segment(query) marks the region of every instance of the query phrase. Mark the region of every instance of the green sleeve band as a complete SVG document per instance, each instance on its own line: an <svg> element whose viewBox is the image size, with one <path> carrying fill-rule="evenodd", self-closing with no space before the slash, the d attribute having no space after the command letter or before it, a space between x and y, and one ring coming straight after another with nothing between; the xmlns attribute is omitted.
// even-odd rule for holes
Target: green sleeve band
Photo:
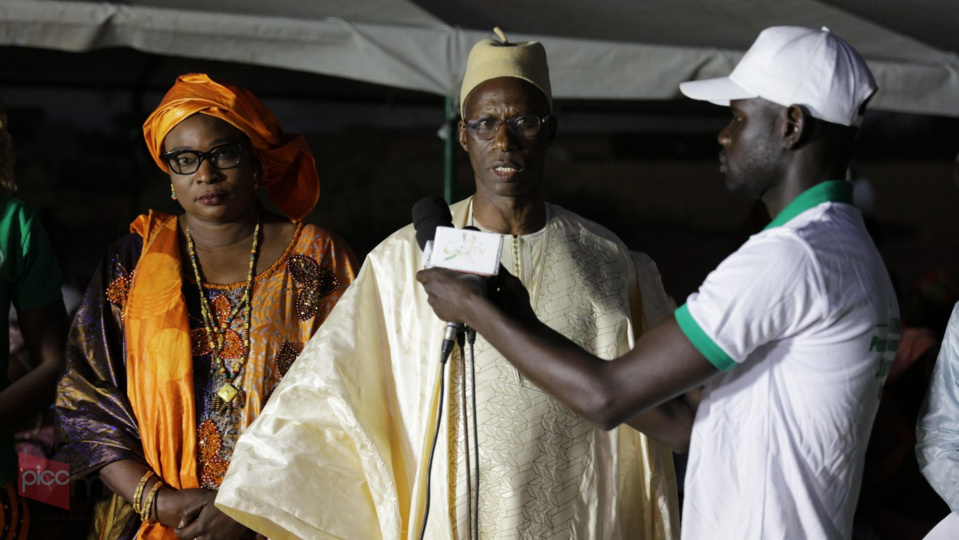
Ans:
<svg viewBox="0 0 959 540"><path fill-rule="evenodd" d="M693 345L699 350L704 357L718 369L722 371L727 371L736 365L736 362L711 339L706 334L689 313L688 307L685 303L675 311L675 318L680 328Z"/></svg>

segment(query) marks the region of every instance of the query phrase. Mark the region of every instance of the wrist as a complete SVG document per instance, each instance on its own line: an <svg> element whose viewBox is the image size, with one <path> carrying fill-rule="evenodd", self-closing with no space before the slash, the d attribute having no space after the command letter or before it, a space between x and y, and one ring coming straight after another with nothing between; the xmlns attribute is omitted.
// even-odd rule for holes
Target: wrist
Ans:
<svg viewBox="0 0 959 540"><path fill-rule="evenodd" d="M163 485L156 495L155 504L155 513L153 517L162 524L168 526L177 526L181 512L181 509L177 507L175 494L176 490L168 486Z"/></svg>
<svg viewBox="0 0 959 540"><path fill-rule="evenodd" d="M141 509L141 518L145 523L150 524L157 523L159 520L159 511L157 506L159 493L165 484L158 478L154 483L142 504Z"/></svg>
<svg viewBox="0 0 959 540"><path fill-rule="evenodd" d="M485 296L480 294L471 294L467 301L463 311L463 323L477 331L484 321L487 321L498 312L498 307Z"/></svg>

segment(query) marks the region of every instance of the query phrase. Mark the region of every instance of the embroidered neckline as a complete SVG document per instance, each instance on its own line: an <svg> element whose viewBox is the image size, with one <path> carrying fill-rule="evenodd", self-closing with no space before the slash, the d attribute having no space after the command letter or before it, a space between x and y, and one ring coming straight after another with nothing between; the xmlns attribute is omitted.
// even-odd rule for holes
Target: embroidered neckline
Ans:
<svg viewBox="0 0 959 540"><path fill-rule="evenodd" d="M258 274L254 278L254 283L264 280L277 271L279 267L286 263L299 241L302 230L304 226L304 222L299 222L293 235L291 240L282 255L268 268ZM203 283L203 288L207 290L213 290L222 291L238 289L246 285L246 281L227 284L215 284Z"/></svg>

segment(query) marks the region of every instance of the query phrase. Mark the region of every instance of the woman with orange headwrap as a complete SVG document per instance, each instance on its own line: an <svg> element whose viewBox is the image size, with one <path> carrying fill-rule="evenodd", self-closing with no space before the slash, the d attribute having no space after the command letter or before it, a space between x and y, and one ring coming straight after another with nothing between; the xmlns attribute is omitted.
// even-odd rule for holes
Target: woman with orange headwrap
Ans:
<svg viewBox="0 0 959 540"><path fill-rule="evenodd" d="M69 463L75 480L96 472L115 495L96 512L99 538L238 538L246 532L212 504L240 433L256 418L277 383L354 277L355 260L347 244L329 232L301 222L318 201L319 185L314 160L302 137L283 133L273 114L251 93L198 74L182 75L143 125L147 146L158 166L170 175L172 196L185 210L179 217L155 212L136 218L129 234L113 244L87 291L72 327L67 349L67 366L57 401L59 458ZM257 201L258 186L263 186L282 216L265 211Z"/></svg>

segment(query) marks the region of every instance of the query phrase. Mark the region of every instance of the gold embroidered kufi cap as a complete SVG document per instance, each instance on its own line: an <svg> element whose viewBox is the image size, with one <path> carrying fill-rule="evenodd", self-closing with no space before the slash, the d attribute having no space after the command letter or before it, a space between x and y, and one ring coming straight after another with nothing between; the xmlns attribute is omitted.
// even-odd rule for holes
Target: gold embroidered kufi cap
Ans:
<svg viewBox="0 0 959 540"><path fill-rule="evenodd" d="M545 49L541 43L534 41L510 43L504 33L498 27L493 30L501 40L486 39L477 43L472 49L469 56L460 95L460 113L464 115L464 104L470 92L483 82L500 77L514 77L527 81L544 93L552 113L552 97L546 53Z"/></svg>

